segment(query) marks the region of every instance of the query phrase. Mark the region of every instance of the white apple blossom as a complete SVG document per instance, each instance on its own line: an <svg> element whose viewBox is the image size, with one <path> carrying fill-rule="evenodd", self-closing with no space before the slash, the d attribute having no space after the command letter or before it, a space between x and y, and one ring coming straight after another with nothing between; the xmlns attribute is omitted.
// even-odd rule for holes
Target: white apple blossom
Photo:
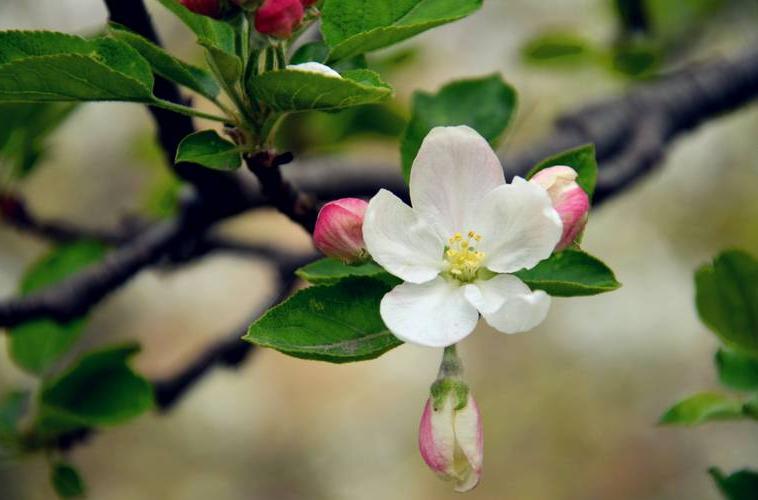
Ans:
<svg viewBox="0 0 758 500"><path fill-rule="evenodd" d="M518 177L506 185L500 162L486 140L468 126L434 128L425 138L414 161L410 179L411 208L387 190L381 190L370 200L363 226L363 234L367 249L375 261L390 273L405 281L383 296L380 308L381 316L390 331L401 340L425 346L440 347L452 345L473 332L480 314L493 328L506 333L528 331L543 321L549 308L551 298L542 290L533 291L512 273L532 267L550 256L562 234L561 220L544 188Z"/></svg>

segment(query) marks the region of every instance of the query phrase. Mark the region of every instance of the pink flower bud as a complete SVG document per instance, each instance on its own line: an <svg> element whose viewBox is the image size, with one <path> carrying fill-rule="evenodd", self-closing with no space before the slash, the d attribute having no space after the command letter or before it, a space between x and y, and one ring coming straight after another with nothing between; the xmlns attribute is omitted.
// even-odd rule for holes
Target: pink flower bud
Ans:
<svg viewBox="0 0 758 500"><path fill-rule="evenodd" d="M555 250L560 251L571 245L581 234L587 222L590 203L587 193L576 183L577 173L574 169L568 166L552 166L539 171L530 180L546 189L552 201L553 206L558 213L563 223L563 231L560 241L556 246Z"/></svg>
<svg viewBox="0 0 758 500"><path fill-rule="evenodd" d="M325 203L318 215L314 232L314 245L327 256L339 259L347 263L355 263L366 259L368 255L365 246L362 233L363 220L368 204L365 200L354 198L345 198Z"/></svg>
<svg viewBox="0 0 758 500"><path fill-rule="evenodd" d="M222 7L221 0L180 0L181 4L194 13L215 18L219 18L222 13Z"/></svg>
<svg viewBox="0 0 758 500"><path fill-rule="evenodd" d="M439 408L435 408L433 397L427 400L421 419L419 430L419 447L422 457L428 466L445 480L455 480L455 491L464 492L472 489L479 483L483 459L483 436L481 419L478 406L469 391L464 407L456 409L456 391L450 391L444 398Z"/></svg>
<svg viewBox="0 0 758 500"><path fill-rule="evenodd" d="M300 23L304 16L304 9L301 0L265 0L261 6L256 12L254 22L256 30L260 33L280 38L289 38L294 30Z"/></svg>

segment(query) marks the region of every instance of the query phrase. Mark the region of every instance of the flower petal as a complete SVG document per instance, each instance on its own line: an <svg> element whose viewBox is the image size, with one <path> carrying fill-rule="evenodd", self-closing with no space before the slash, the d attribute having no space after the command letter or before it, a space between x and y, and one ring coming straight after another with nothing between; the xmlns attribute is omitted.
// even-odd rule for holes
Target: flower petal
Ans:
<svg viewBox="0 0 758 500"><path fill-rule="evenodd" d="M383 297L380 306L381 316L388 328L395 336L404 341L428 347L445 347L460 341L474 330L478 320L479 313L464 297L463 288L440 277L422 284L405 283L397 286Z"/></svg>
<svg viewBox="0 0 758 500"><path fill-rule="evenodd" d="M375 261L389 272L405 281L413 283L423 283L434 279L443 267L444 242L427 222L391 192L382 189L370 200L363 223L363 237L368 251Z"/></svg>
<svg viewBox="0 0 758 500"><path fill-rule="evenodd" d="M500 308L495 311L482 314L488 324L501 332L510 334L528 331L540 324L545 318L550 307L551 299L549 295L541 290L531 291L528 286L513 276L518 283L511 281L507 286L498 292L506 297Z"/></svg>
<svg viewBox="0 0 758 500"><path fill-rule="evenodd" d="M482 314L490 314L495 312L500 309L508 298L515 295L523 294L525 290L529 291L528 287L516 276L505 274L499 274L486 281L479 281L464 286L464 294L467 300Z"/></svg>
<svg viewBox="0 0 758 500"><path fill-rule="evenodd" d="M469 466L463 477L458 480L455 489L459 492L465 492L474 488L478 483L480 478L483 460L483 436L481 419L478 407L472 395L469 394L466 406L455 413L455 432L456 442L465 456Z"/></svg>
<svg viewBox="0 0 758 500"><path fill-rule="evenodd" d="M446 402L446 407L439 411L434 411L431 399L428 399L424 408L419 429L419 447L422 457L429 467L437 473L443 475L449 474L454 460L455 443L454 420L454 411L451 403Z"/></svg>
<svg viewBox="0 0 758 500"><path fill-rule="evenodd" d="M410 196L414 209L436 224L442 236L445 240L457 231L465 232L471 229L477 207L484 196L495 188L505 183L502 167L496 155L486 140L470 127L460 126L456 127L437 127L431 130L424 140L414 161L410 177Z"/></svg>
<svg viewBox="0 0 758 500"><path fill-rule="evenodd" d="M482 239L478 249L486 254L484 265L491 270L500 273L511 273L524 268L528 269L550 256L561 236L562 230L561 219L553 207L547 192L541 187L516 176L511 184L501 186L487 195L479 208L477 231L481 234Z"/></svg>

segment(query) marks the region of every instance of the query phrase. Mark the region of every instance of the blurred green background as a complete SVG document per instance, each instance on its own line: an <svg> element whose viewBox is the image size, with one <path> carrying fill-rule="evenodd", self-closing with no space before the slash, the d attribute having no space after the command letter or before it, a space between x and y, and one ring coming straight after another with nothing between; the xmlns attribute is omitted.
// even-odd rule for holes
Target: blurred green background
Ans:
<svg viewBox="0 0 758 500"><path fill-rule="evenodd" d="M624 288L604 296L555 301L547 321L530 333L507 337L482 326L461 345L467 376L484 416L485 468L481 484L468 499L718 499L706 469L713 464L727 470L758 464L756 429L748 423L707 425L690 429L656 427L658 415L683 396L717 386L711 357L718 342L697 319L693 302L693 269L723 249L737 246L758 255L758 158L755 144L758 110L754 105L709 124L675 143L660 170L593 213L582 246L612 266ZM276 352L261 349L237 372L214 370L167 415L150 414L129 425L103 432L70 455L87 479L92 499L277 499L442 499L456 496L426 468L415 447L418 419L442 352L405 345L374 361L340 366L288 358ZM562 112L618 92L662 68L679 67L692 60L731 54L757 42L758 4L754 1L695 2L659 1L655 36L624 38L656 61L630 73L614 62L625 45L619 42L618 18L608 0L489 0L482 11L463 21L431 31L392 50L375 54L370 60L399 91L393 106L333 115L306 115L287 122L285 145L301 155L290 168L308 168L308 158L337 154L357 165L399 165L398 134L413 90L433 91L452 79L500 72L519 90L519 114L502 144L503 150L524 148L546 134L553 119ZM18 188L40 215L78 221L97 228L117 225L125 214L159 217L171 211L178 188L159 163L149 114L137 104L82 105L53 138L45 163ZM261 262L216 254L179 271L145 271L93 312L85 342L89 346L136 338L144 345L135 366L151 378L170 375L214 338L239 325L270 289L274 274ZM51 29L84 34L100 31L107 15L99 0L3 0L0 4L0 29ZM230 235L308 251L310 239L280 214L263 212L242 216L224 226ZM0 463L0 500L53 499L43 457ZM0 225L0 297L12 296L25 267L45 251L46 245ZM535 37L557 32L579 37L584 56L559 62L524 60ZM186 30L150 1L165 42L177 55L198 62L200 55ZM33 382L12 366L3 347L0 351L0 393ZM673 20L693 4L715 4Z"/></svg>

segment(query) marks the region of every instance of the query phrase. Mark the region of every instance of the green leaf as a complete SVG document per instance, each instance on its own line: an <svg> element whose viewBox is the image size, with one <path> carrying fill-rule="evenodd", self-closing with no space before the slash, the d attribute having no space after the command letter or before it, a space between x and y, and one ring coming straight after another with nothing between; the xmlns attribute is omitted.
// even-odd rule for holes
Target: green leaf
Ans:
<svg viewBox="0 0 758 500"><path fill-rule="evenodd" d="M285 70L267 72L251 78L248 83L248 90L251 97L263 102L276 111L331 110L336 110L359 105L380 102L392 96L393 91L377 74L369 70L353 70L345 72L341 78L333 77L313 72L289 69Z"/></svg>
<svg viewBox="0 0 758 500"><path fill-rule="evenodd" d="M524 281L530 288L544 290L550 295L564 297L594 295L615 290L621 286L610 269L600 260L582 251L573 249L566 249L541 262L532 269L518 271L514 274Z"/></svg>
<svg viewBox="0 0 758 500"><path fill-rule="evenodd" d="M659 44L644 40L628 40L617 44L613 49L609 58L610 68L626 76L634 78L643 78L654 74L659 68L663 61L664 55L663 50Z"/></svg>
<svg viewBox="0 0 758 500"><path fill-rule="evenodd" d="M153 407L153 386L145 379L134 372L127 364L128 359L140 350L135 344L108 348L88 353L81 357L75 365L57 378L44 381L40 395L40 411L37 423L37 431L43 435L52 435L82 426L90 427L116 425L138 416Z"/></svg>
<svg viewBox="0 0 758 500"><path fill-rule="evenodd" d="M727 500L755 500L758 495L758 471L746 469L741 470L726 476L717 468L714 467L709 469L709 473L716 483L721 492Z"/></svg>
<svg viewBox="0 0 758 500"><path fill-rule="evenodd" d="M39 375L45 372L73 346L83 332L85 323L82 318L63 324L47 319L39 319L24 323L16 327L9 334L9 354L16 364L30 373ZM21 286L21 295L26 295L56 283L97 261L102 259L106 249L98 242L83 241L56 248L31 267L24 277Z"/></svg>
<svg viewBox="0 0 758 500"><path fill-rule="evenodd" d="M223 81L227 82L228 86L232 87L239 82L242 76L243 66L241 59L237 56L226 52L204 42L200 43L206 48L208 56L208 63L215 71Z"/></svg>
<svg viewBox="0 0 758 500"><path fill-rule="evenodd" d="M86 490L85 483L76 469L68 463L59 462L52 465L51 470L51 482L58 496L63 499L76 498L83 498L86 494Z"/></svg>
<svg viewBox="0 0 758 500"><path fill-rule="evenodd" d="M18 423L24 415L29 405L29 393L22 391L13 391L0 398L0 448L10 447L14 445L18 438Z"/></svg>
<svg viewBox="0 0 758 500"><path fill-rule="evenodd" d="M753 356L740 352L722 348L718 350L715 357L715 361L717 368L720 382L726 386L736 390L745 391L753 391L758 390L758 357Z"/></svg>
<svg viewBox="0 0 758 500"><path fill-rule="evenodd" d="M142 55L150 64L154 72L159 75L195 91L213 101L221 91L212 74L205 70L184 62L176 58L157 45L137 34L130 31L126 28L114 23L110 23L111 34L117 39L128 44Z"/></svg>
<svg viewBox="0 0 758 500"><path fill-rule="evenodd" d="M328 284L352 277L375 277L386 273L383 268L373 262L367 262L362 264L350 265L344 263L336 259L330 258L324 258L308 264L295 272L297 276L313 284Z"/></svg>
<svg viewBox="0 0 758 500"><path fill-rule="evenodd" d="M591 198L594 192L597 180L598 169L595 157L595 150L594 145L590 144L571 149L550 157L544 160L530 170L527 175L527 179L531 178L539 171L552 166L561 165L569 166L576 170L578 175L577 182Z"/></svg>
<svg viewBox="0 0 758 500"><path fill-rule="evenodd" d="M235 170L240 166L241 162L240 148L235 144L220 137L216 131L206 130L187 135L181 142L176 153L176 163L185 162L194 162L218 170Z"/></svg>
<svg viewBox="0 0 758 500"><path fill-rule="evenodd" d="M322 41L308 42L297 49L290 59L290 64L300 64L310 62L326 63L329 55L329 47Z"/></svg>
<svg viewBox="0 0 758 500"><path fill-rule="evenodd" d="M403 173L407 182L409 178L412 164L423 140L431 129L437 126L445 126L468 125L477 131L494 146L510 122L516 106L516 92L498 73L481 78L455 81L441 88L436 95L417 91L413 96L411 118L402 140L401 149Z"/></svg>
<svg viewBox="0 0 758 500"><path fill-rule="evenodd" d="M96 101L107 100L149 102L155 100L152 95L153 77L149 64L130 46L120 41L105 37L89 39L53 32L0 31L0 101L31 102L58 101Z"/></svg>
<svg viewBox="0 0 758 500"><path fill-rule="evenodd" d="M236 35L231 25L225 22L216 20L209 17L193 13L176 0L158 0L163 6L175 15L197 36L199 43L207 47L214 47L228 54L234 55L236 52Z"/></svg>
<svg viewBox="0 0 758 500"><path fill-rule="evenodd" d="M480 8L483 0L374 0L369 2L362 0L325 0L322 10L322 33L331 50L330 59L337 60L368 52L394 44L437 26L455 21L467 16Z"/></svg>
<svg viewBox="0 0 758 500"><path fill-rule="evenodd" d="M696 306L701 319L727 346L745 351L758 356L758 261L745 252L733 250L721 253L713 262L700 268L695 274L696 290Z"/></svg>
<svg viewBox="0 0 758 500"><path fill-rule="evenodd" d="M732 420L744 418L742 402L729 396L716 393L700 393L685 399L681 401L668 410L660 419L660 424L685 425L696 425L708 422L722 420Z"/></svg>
<svg viewBox="0 0 758 500"><path fill-rule="evenodd" d="M573 66L579 63L591 60L595 54L591 43L583 37L577 34L558 31L553 31L540 34L526 42L521 51L522 58L525 62L536 65L553 64L568 64Z"/></svg>
<svg viewBox="0 0 758 500"><path fill-rule="evenodd" d="M388 331L379 314L379 301L394 286L383 280L363 277L346 279L334 284L310 287L299 291L286 301L270 310L251 326L244 339L261 346L273 348L294 357L339 363L372 359L403 343Z"/></svg>
<svg viewBox="0 0 758 500"><path fill-rule="evenodd" d="M20 179L30 174L44 156L46 151L48 138L70 115L77 105L69 103L0 103L0 114L3 118L3 125L0 129L0 169L6 167L10 169L10 177Z"/></svg>

